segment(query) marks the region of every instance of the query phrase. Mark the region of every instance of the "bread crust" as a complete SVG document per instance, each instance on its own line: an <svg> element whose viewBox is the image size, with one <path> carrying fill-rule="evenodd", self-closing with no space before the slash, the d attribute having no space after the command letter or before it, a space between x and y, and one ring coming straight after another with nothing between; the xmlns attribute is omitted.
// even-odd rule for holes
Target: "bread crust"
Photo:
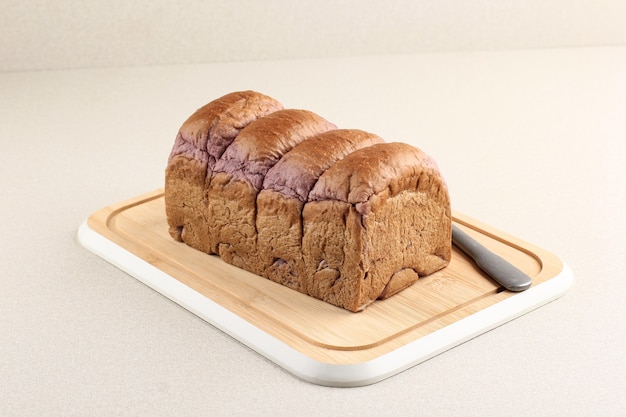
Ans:
<svg viewBox="0 0 626 417"><path fill-rule="evenodd" d="M447 265L451 255L451 220L450 203L446 185L434 161L419 149L403 143L384 143L357 150L332 166L321 176L311 192L303 210L305 228L302 245L307 267L307 292L314 297L326 299L351 311L359 311L378 298L387 298L415 282L419 277L433 273Z"/></svg>
<svg viewBox="0 0 626 417"><path fill-rule="evenodd" d="M310 192L320 176L331 166L354 151L383 141L379 136L357 129L337 129L323 133L301 143L288 152L266 175L263 187L257 198L257 223L260 269L256 272L272 280L307 294L305 274L306 274L302 248L303 228L302 210Z"/></svg>
<svg viewBox="0 0 626 417"><path fill-rule="evenodd" d="M214 166L216 161L245 126L257 119L283 108L281 103L270 97L254 91L241 91L227 94L201 107L188 118L180 128L169 156L165 174L165 203L170 235L177 240L182 241L199 250L208 251L208 237L205 230L206 220L205 215L207 203L205 188L211 179Z"/></svg>
<svg viewBox="0 0 626 417"><path fill-rule="evenodd" d="M411 285L422 276L430 274L446 266L451 258L451 214L448 190L435 161L419 149L403 143L387 143L374 134L354 129L340 129L317 114L304 110L286 110L275 100L256 92L241 92L225 96L201 108L184 123L178 134L166 168L166 212L171 236L207 253L216 253L227 262L339 307L356 312L364 309L375 300L387 298Z"/></svg>
<svg viewBox="0 0 626 417"><path fill-rule="evenodd" d="M213 179L207 188L208 209L206 213L210 253L217 253L228 262L256 273L261 273L262 269L261 263L258 259L256 215L257 211L256 200L266 174L287 152L300 143L319 134L336 128L336 126L311 111L287 109L275 112L252 123L242 131L216 163Z"/></svg>

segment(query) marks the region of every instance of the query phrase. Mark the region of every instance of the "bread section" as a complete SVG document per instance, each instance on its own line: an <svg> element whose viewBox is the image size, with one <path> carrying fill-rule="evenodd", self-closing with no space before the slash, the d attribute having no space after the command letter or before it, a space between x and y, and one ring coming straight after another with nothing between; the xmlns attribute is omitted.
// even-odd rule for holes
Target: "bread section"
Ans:
<svg viewBox="0 0 626 417"><path fill-rule="evenodd" d="M248 91L228 94L199 109L181 126L169 158L165 178L165 204L170 236L208 254L216 254L227 262L303 293L354 312L362 310L376 300L389 297L414 283L419 277L433 273L449 264L451 252L451 223L450 200L445 182L433 160L419 149L400 142L388 143L374 134L355 129L341 129L317 114L306 110L285 109L278 101L259 93Z"/></svg>

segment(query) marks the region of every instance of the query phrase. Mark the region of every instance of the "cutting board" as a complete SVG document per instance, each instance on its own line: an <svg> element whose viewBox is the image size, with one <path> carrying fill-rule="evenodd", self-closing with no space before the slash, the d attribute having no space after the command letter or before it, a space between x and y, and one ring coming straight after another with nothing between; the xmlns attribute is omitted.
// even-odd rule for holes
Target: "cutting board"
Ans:
<svg viewBox="0 0 626 417"><path fill-rule="evenodd" d="M316 384L332 386L358 386L374 383L398 373L563 295L573 283L572 271L555 255L459 213L453 212L453 221L480 242L527 273L533 280L532 288L520 293L506 291L485 275L461 252L454 248L450 265L437 273L419 279L417 283L388 299L376 301L363 312L351 313L225 263L217 256L204 254L170 237L165 216L163 190L161 189L102 209L91 215L79 228L79 240L87 248L299 377Z"/></svg>

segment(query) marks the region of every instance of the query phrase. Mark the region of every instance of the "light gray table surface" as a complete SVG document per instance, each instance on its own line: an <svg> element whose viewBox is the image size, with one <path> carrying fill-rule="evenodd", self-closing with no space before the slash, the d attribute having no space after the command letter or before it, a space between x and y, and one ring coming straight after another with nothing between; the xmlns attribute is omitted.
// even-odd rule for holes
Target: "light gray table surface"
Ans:
<svg viewBox="0 0 626 417"><path fill-rule="evenodd" d="M0 73L0 170L2 180L0 282L0 416L218 415L459 416L626 416L626 326L626 237L626 47L431 54L176 66ZM163 186L164 166L178 128L195 109L227 92L252 88L277 98L288 107L310 109L339 125L371 131L390 141L404 141L418 146L436 159L448 183L454 209L557 254L571 267L576 280L572 289L560 299L375 385L345 389L323 387L304 382L83 248L76 238L77 227L95 210Z"/></svg>

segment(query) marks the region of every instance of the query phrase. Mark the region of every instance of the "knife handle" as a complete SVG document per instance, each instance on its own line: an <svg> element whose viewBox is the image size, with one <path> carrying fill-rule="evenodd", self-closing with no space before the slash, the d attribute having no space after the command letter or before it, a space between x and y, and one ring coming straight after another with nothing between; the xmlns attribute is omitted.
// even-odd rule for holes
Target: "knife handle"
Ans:
<svg viewBox="0 0 626 417"><path fill-rule="evenodd" d="M452 240L455 245L475 261L478 267L501 285L508 290L518 292L526 290L531 286L532 282L531 278L526 274L504 259L486 248L455 225L453 223L452 228Z"/></svg>

